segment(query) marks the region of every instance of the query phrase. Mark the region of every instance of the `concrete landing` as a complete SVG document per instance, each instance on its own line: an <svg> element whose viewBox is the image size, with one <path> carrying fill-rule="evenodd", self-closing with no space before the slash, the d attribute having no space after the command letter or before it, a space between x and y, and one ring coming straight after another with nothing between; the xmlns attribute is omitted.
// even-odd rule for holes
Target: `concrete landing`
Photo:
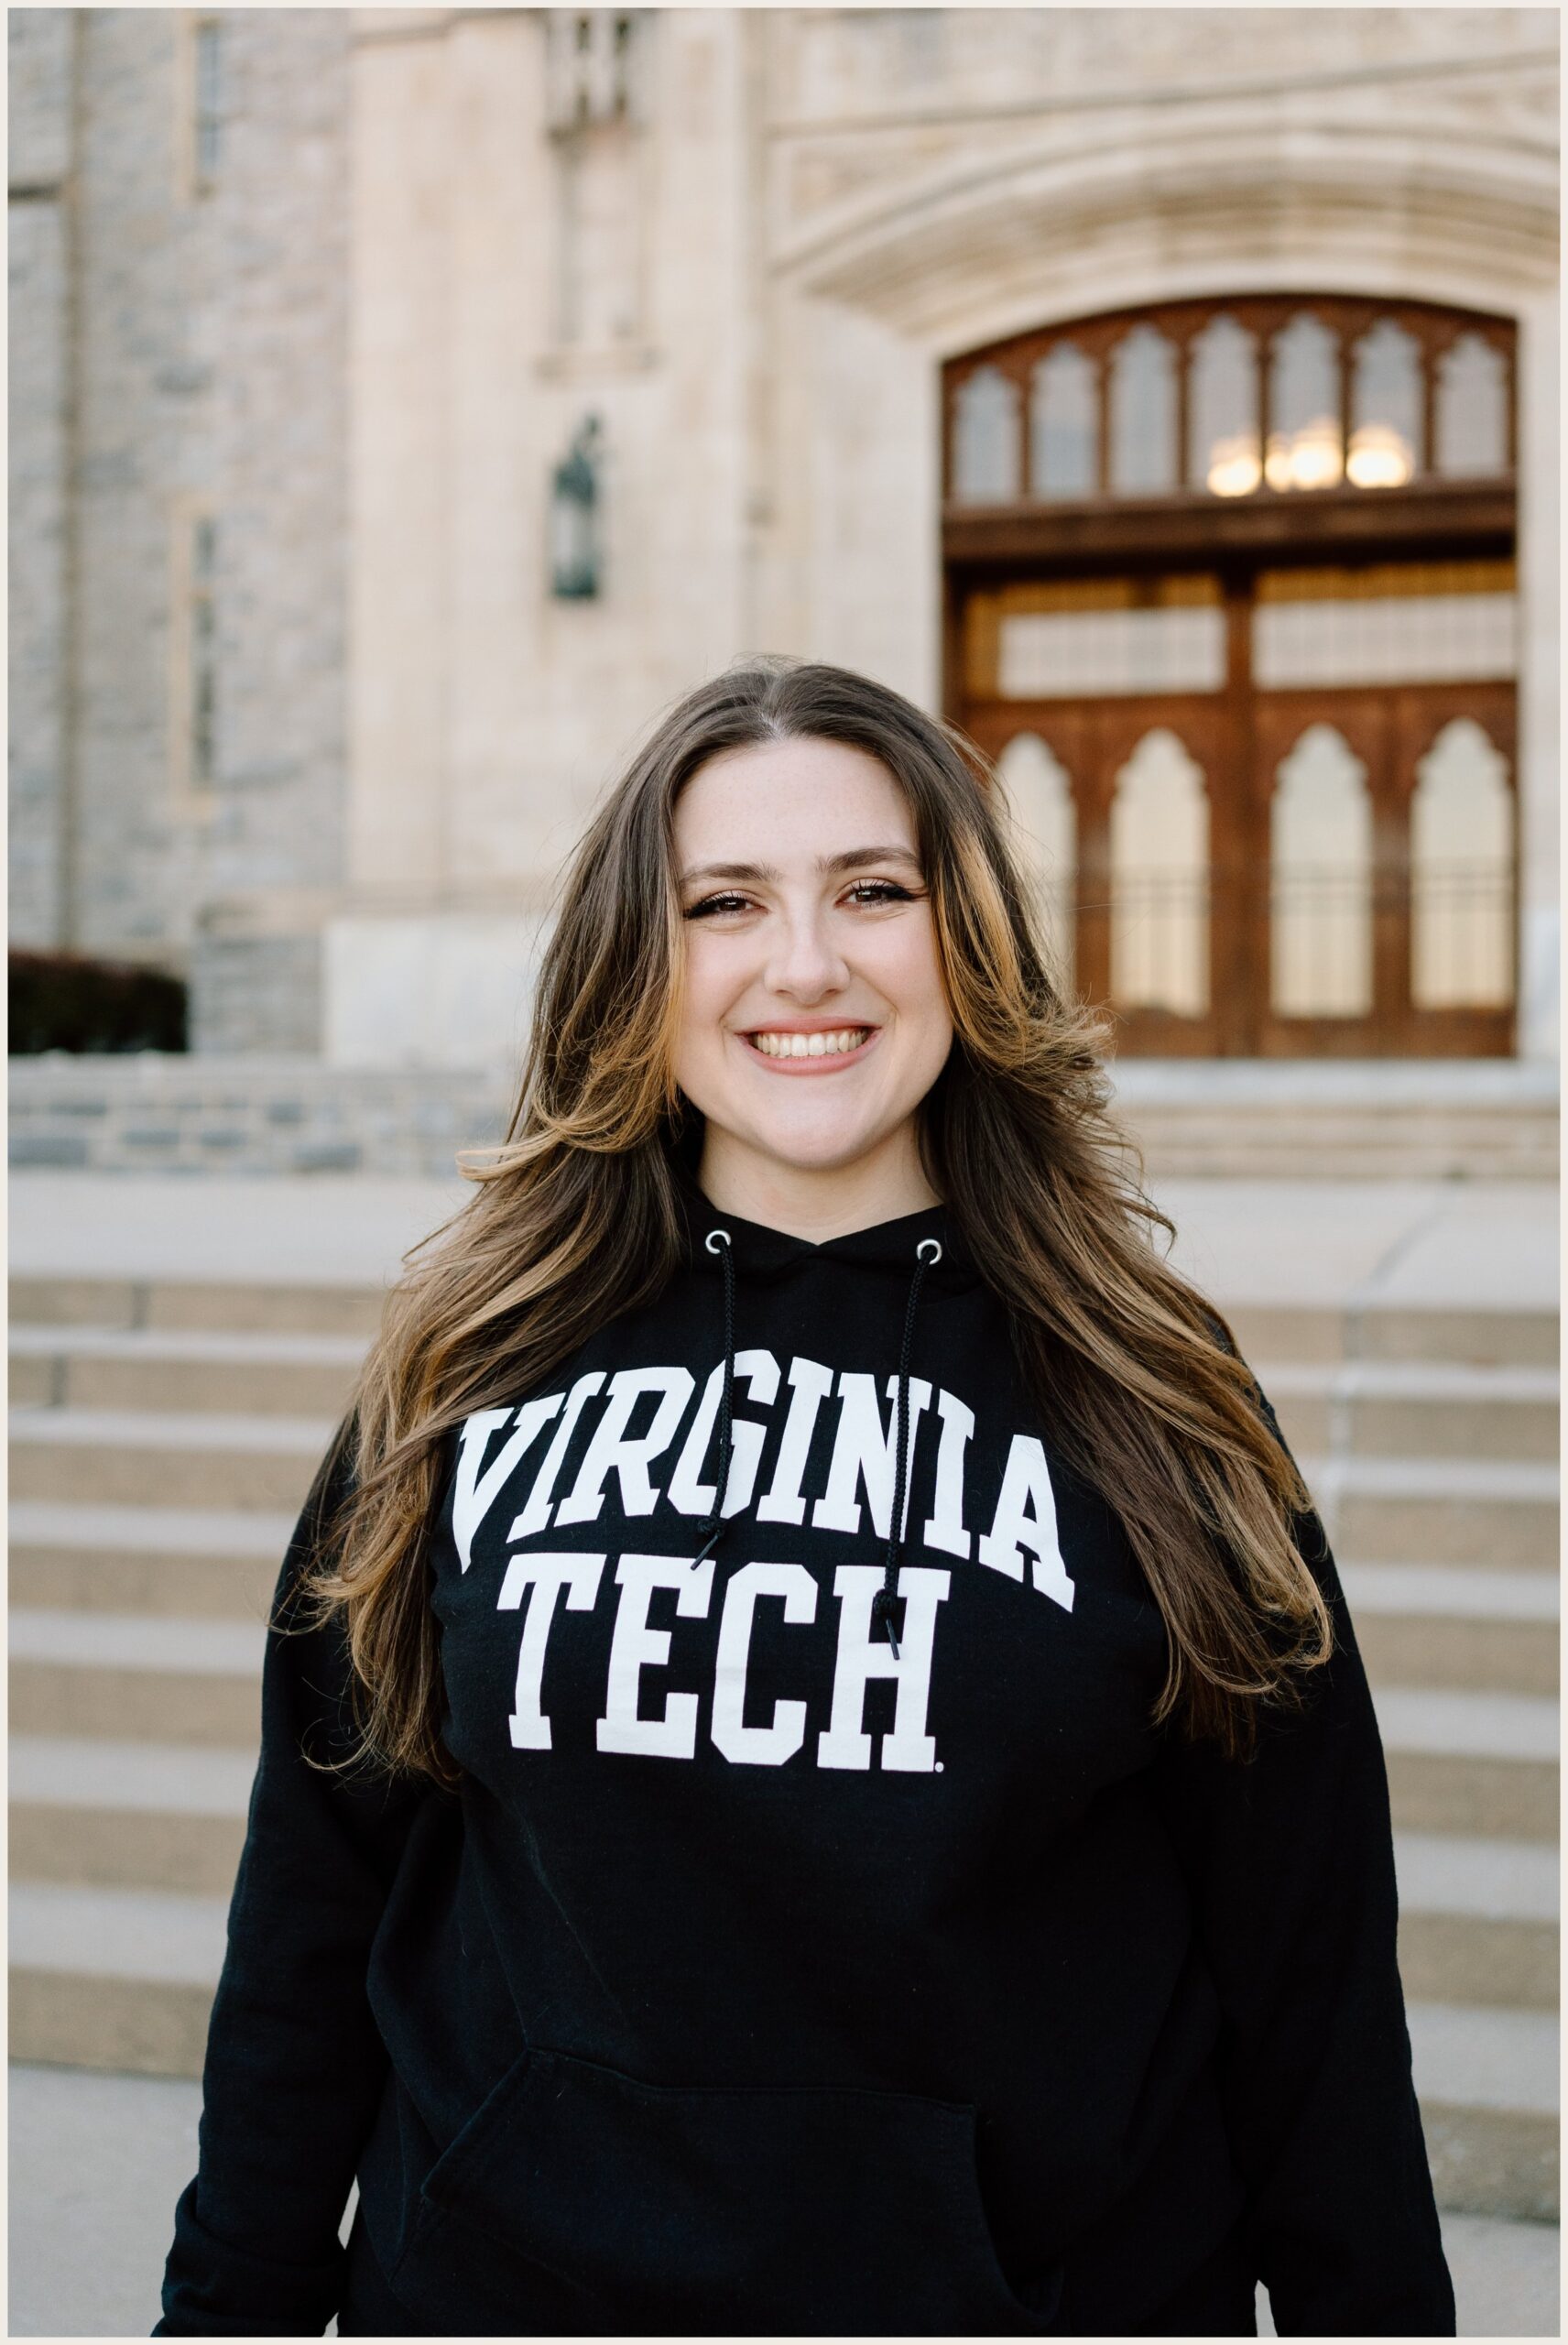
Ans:
<svg viewBox="0 0 1568 2345"><path fill-rule="evenodd" d="M1558 1192L1551 1183L1505 1182L1170 1179L1154 1183L1155 1200L1177 1224L1176 1264L1221 1302L1541 1309L1555 1307L1558 1271ZM351 1286L394 1278L400 1256L453 1213L471 1193L463 1182L354 1178L331 1183L16 1172L10 1182L12 1275L128 1279L317 1281Z"/></svg>
<svg viewBox="0 0 1568 2345"><path fill-rule="evenodd" d="M16 2066L10 2069L10 2335L19 2337L146 2337L154 2324L176 2198L195 2168L200 2087L187 2082ZM1559 2333L1558 2230L1549 2227L1448 2215L1443 2229L1459 2303L1459 2335L1473 2338L1556 2337Z"/></svg>

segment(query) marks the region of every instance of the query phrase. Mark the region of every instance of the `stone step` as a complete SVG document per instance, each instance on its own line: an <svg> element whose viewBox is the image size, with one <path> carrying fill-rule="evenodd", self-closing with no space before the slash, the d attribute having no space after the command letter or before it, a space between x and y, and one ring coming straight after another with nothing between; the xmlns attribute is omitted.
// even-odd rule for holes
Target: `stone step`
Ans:
<svg viewBox="0 0 1568 2345"><path fill-rule="evenodd" d="M228 1336L248 1333L310 1334L368 1339L379 1327L386 1292L383 1287L328 1281L291 1282L112 1278L16 1274L9 1281L9 1313L12 1325L75 1326L102 1330L211 1331Z"/></svg>
<svg viewBox="0 0 1568 2345"><path fill-rule="evenodd" d="M12 1403L79 1408L295 1415L342 1412L365 1347L354 1336L215 1333L204 1330L117 1329L13 1325L10 1336ZM1555 1370L1537 1368L1476 1369L1454 1363L1355 1362L1265 1366L1257 1370L1293 1447L1305 1454L1353 1453L1551 1460L1558 1455L1559 1387Z"/></svg>
<svg viewBox="0 0 1568 2345"><path fill-rule="evenodd" d="M1560 1481L1555 1466L1452 1457L1356 1457L1331 1459L1303 1456L1298 1461L1330 1534L1337 1559L1485 1566L1512 1570L1552 1568L1557 1559Z"/></svg>
<svg viewBox="0 0 1568 2345"><path fill-rule="evenodd" d="M232 1887L243 1839L254 1758L249 1749L17 1734L10 1751L11 1878L99 1887L128 1887L226 1895ZM1396 1843L1401 1904L1401 1959L1409 1993L1432 2000L1549 2009L1555 2005L1557 1979L1557 1880L1552 1851L1530 1846L1402 1833Z"/></svg>
<svg viewBox="0 0 1568 2345"><path fill-rule="evenodd" d="M1554 1369L1559 1360L1558 1313L1552 1304L1346 1304L1271 1301L1225 1303L1225 1314L1249 1361L1290 1363L1443 1363ZM378 1329L386 1292L380 1286L317 1282L143 1279L16 1274L9 1281L12 1325L75 1326L99 1330L207 1330L228 1336L266 1332L368 1338Z"/></svg>
<svg viewBox="0 0 1568 2345"><path fill-rule="evenodd" d="M1457 2211L1540 2221L1556 2220L1558 2184L1559 2032L1555 2017L1535 2012L1483 2010L1411 2000L1408 2012L1415 2076L1438 2203Z"/></svg>
<svg viewBox="0 0 1568 2345"><path fill-rule="evenodd" d="M133 1410L18 1408L11 1412L11 1493L21 1500L271 1511L299 1507L337 1423L332 1417L251 1416Z"/></svg>
<svg viewBox="0 0 1568 2345"><path fill-rule="evenodd" d="M9 1332L11 1402L69 1408L306 1416L343 1413L366 1347L355 1336L256 1334L236 1336L208 1331L119 1330L13 1325Z"/></svg>
<svg viewBox="0 0 1568 2345"><path fill-rule="evenodd" d="M1559 1990L1558 1862L1553 1848L1424 1833L1398 1833L1395 1849L1400 1909L1399 1959L1407 1996L1416 2000L1480 2006L1556 2010Z"/></svg>
<svg viewBox="0 0 1568 2345"><path fill-rule="evenodd" d="M11 2056L21 2060L152 2074L199 2076L211 2003L224 1946L227 1897L23 1881L11 1888ZM1467 2211L1544 2221L1554 2205L1557 2033L1553 2020L1535 2012L1484 2010L1411 1999L1410 2023L1418 2088L1441 2202Z"/></svg>
<svg viewBox="0 0 1568 2345"><path fill-rule="evenodd" d="M269 1510L299 1505L334 1431L335 1420L324 1417L30 1406L11 1411L11 1491L16 1499ZM1549 1568L1556 1556L1559 1478L1555 1467L1539 1463L1433 1457L1312 1458L1300 1461L1341 1558Z"/></svg>
<svg viewBox="0 0 1568 2345"><path fill-rule="evenodd" d="M1345 1565L1342 1575L1362 1656L1373 1683L1551 1696L1558 1691L1560 1657L1558 1580L1553 1573L1470 1570L1454 1566Z"/></svg>
<svg viewBox="0 0 1568 2345"><path fill-rule="evenodd" d="M1374 1699L1386 1757L1395 1827L1402 1831L1537 1842L1554 1842L1558 1822L1558 1710L1555 1701L1526 1695L1376 1686Z"/></svg>
<svg viewBox="0 0 1568 2345"><path fill-rule="evenodd" d="M15 1609L10 1620L10 1724L16 1733L228 1746L253 1752L259 1729L259 1677L267 1631L261 1623L61 1610Z"/></svg>
<svg viewBox="0 0 1568 2345"><path fill-rule="evenodd" d="M232 1889L244 1838L255 1760L250 1750L14 1734L8 1753L11 1879L227 1895Z"/></svg>
<svg viewBox="0 0 1568 2345"><path fill-rule="evenodd" d="M1478 1568L1460 1565L1363 1562L1339 1565L1340 1576L1356 1623L1371 1613L1554 1625L1561 1618L1561 1584L1556 1571Z"/></svg>
<svg viewBox="0 0 1568 2345"><path fill-rule="evenodd" d="M51 1610L72 1609L265 1620L295 1519L292 1512L18 1500L10 1508L10 1596L14 1605Z"/></svg>
<svg viewBox="0 0 1568 2345"><path fill-rule="evenodd" d="M256 1728L257 1685L266 1630L255 1621L21 1608L11 1616L11 1725L22 1733L252 1747ZM1552 1700L1527 1695L1383 1685L1375 1688L1396 1821L1402 1828L1531 1840L1550 1839L1556 1829L1558 1711Z"/></svg>
<svg viewBox="0 0 1568 2345"><path fill-rule="evenodd" d="M10 1892L10 2056L73 2067L184 2077L200 2077L212 1997L225 1947L228 1897L121 1888L96 1888L52 1882L16 1882Z"/></svg>
<svg viewBox="0 0 1568 2345"><path fill-rule="evenodd" d="M1322 1366L1345 1363L1406 1365L1424 1363L1480 1368L1532 1368L1555 1372L1560 1361L1559 1314L1554 1303L1451 1305L1410 1303L1354 1305L1275 1301L1225 1303L1224 1313L1248 1362Z"/></svg>
<svg viewBox="0 0 1568 2345"><path fill-rule="evenodd" d="M1479 1368L1449 1362L1352 1361L1302 1365L1253 1366L1259 1383L1275 1409L1287 1439L1298 1454L1430 1456L1552 1462L1559 1456L1560 1383L1556 1369L1532 1367Z"/></svg>

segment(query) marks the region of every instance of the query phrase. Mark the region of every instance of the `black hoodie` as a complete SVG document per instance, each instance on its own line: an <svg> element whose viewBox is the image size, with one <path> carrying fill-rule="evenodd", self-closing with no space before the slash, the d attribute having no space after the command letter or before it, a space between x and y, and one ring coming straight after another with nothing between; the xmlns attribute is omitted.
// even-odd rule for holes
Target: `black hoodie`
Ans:
<svg viewBox="0 0 1568 2345"><path fill-rule="evenodd" d="M1273 1712L1245 1766L1150 1724L1167 1656L1162 1622L1113 1510L1062 1465L1016 1369L1006 1315L936 1208L812 1247L691 1199L688 1263L652 1306L608 1325L537 1392L471 1418L454 1445L430 1565L458 1794L315 1768L348 1747L349 1681L339 1635L299 1627L293 1589L333 1489L321 1488L284 1565L264 1685L262 1751L209 2045L199 2174L180 2200L158 2334L319 2333L343 2300L339 2220L358 2173L358 2247L413 2330L440 2334L1132 2334L1246 2329L1259 2276L1282 2334L1453 2335L1454 2316L1415 2100L1395 1950L1395 1897L1385 1772L1367 1685L1317 1521L1297 1531L1334 1609L1338 1649L1301 1709Z"/></svg>

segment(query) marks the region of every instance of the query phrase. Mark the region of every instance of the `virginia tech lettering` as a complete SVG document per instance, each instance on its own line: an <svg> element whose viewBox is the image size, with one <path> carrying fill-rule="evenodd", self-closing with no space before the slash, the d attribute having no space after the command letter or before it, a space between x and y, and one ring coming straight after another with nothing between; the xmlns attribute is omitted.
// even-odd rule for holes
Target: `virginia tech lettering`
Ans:
<svg viewBox="0 0 1568 2345"><path fill-rule="evenodd" d="M696 1522L712 1514L715 1486L702 1479L713 1445L724 1369L715 1367L692 1407L696 1380L683 1366L586 1373L567 1391L470 1416L461 1431L452 1522L461 1569L470 1569L474 1536L529 1466L533 1481L506 1535L508 1547L561 1527L598 1522L614 1476L623 1518L650 1517L661 1502ZM735 1355L736 1414L723 1513L833 1532L888 1534L895 1477L896 1378L887 1379L884 1409L875 1378L795 1357L784 1374L772 1352L754 1348ZM939 1609L951 1595L951 1569L900 1564L898 1587L904 1606L898 1659L871 1620L880 1565L844 1563L834 1568L838 1643L829 1725L816 1736L816 1765L845 1769L882 1768L929 1772L941 1766L925 1723ZM911 1543L1025 1582L1071 1611L1074 1591L1059 1550L1054 1499L1043 1447L1032 1435L1012 1438L989 1529L978 1535L965 1522L965 1455L976 1426L973 1412L951 1392L911 1379L909 1389L909 1483L935 1442L932 1509ZM661 1714L646 1715L644 1677L668 1663L672 1632L648 1625L655 1592L674 1590L678 1618L708 1619L714 1591L715 1560L623 1552L607 1578L618 1591L597 1747L607 1751L691 1760L697 1750L699 1696L668 1693ZM749 1561L726 1580L719 1621L710 1724L711 1741L733 1763L779 1766L801 1750L807 1735L805 1702L779 1700L768 1724L745 1723L746 1673L756 1609L763 1599L780 1602L785 1623L807 1628L817 1620L819 1585L800 1563ZM545 1656L558 1610L593 1611L606 1578L607 1554L531 1549L508 1556L497 1609L524 1614L509 1739L516 1749L549 1750L551 1726L541 1707ZM826 1487L811 1498L802 1488L820 1412L837 1404ZM866 1686L874 1676L896 1680L894 1726L878 1739L864 1730ZM590 1411L598 1412L570 1489L558 1489L573 1436ZM782 1419L768 1489L755 1489L770 1427ZM902 1532L911 1541L907 1491Z"/></svg>

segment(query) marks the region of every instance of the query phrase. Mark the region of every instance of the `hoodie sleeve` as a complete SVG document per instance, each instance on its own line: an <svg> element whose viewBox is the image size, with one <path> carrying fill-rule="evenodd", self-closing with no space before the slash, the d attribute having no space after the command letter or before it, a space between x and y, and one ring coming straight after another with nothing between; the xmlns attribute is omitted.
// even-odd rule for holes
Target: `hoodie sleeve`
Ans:
<svg viewBox="0 0 1568 2345"><path fill-rule="evenodd" d="M338 2307L342 2260L337 2230L382 2085L386 2059L366 1996L368 1954L415 1808L426 1792L410 1780L350 1779L309 1762L343 1759L352 1746L351 1674L340 1622L327 1629L299 1627L299 1583L347 1481L341 1440L321 1469L295 1531L278 1582L263 1669L261 1748L205 2056L198 2172L179 2200L156 2335L321 2335Z"/></svg>
<svg viewBox="0 0 1568 2345"><path fill-rule="evenodd" d="M1335 1641L1332 1659L1309 1677L1301 1708L1275 1705L1263 1718L1255 1756L1238 1765L1210 1746L1173 1749L1165 1765L1164 1794L1194 1895L1197 1928L1222 2002L1218 2082L1248 2204L1252 2249L1279 2335L1453 2337L1456 2319L1417 2104L1396 1950L1397 1903L1386 1770L1372 1701L1333 1558L1315 1514L1297 1519L1297 1544L1330 1603Z"/></svg>

